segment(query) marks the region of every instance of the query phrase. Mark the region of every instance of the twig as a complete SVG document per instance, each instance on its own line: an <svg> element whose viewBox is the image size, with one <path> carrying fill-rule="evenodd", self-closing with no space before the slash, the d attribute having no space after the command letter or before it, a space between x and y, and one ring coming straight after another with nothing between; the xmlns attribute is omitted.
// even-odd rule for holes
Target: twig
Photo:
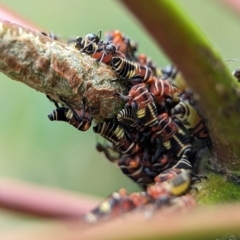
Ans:
<svg viewBox="0 0 240 240"><path fill-rule="evenodd" d="M95 239L104 240L131 240L170 239L174 240L185 239L207 240L212 239L236 239L239 235L240 221L240 217L239 213L240 209L240 204L234 205L219 205L218 207L208 206L201 206L188 212L169 212L165 209L157 211L151 218L145 219L143 212L133 212L117 219L103 223L89 226L79 223L79 221L65 222L59 222L53 221L45 223L40 223L36 226L25 226L20 229L13 228L0 234L0 238L6 240L24 240L29 239L42 240L43 238L46 240L64 240L68 239L75 240L97 240Z"/></svg>
<svg viewBox="0 0 240 240"><path fill-rule="evenodd" d="M95 207L98 202L97 200L83 195L78 194L74 194L69 192L58 189L43 187L33 184L26 183L7 179L0 179L0 208L4 208L21 212L27 214L31 214L37 216L62 219L73 219L80 218L80 216L94 207Z"/></svg>
<svg viewBox="0 0 240 240"><path fill-rule="evenodd" d="M52 39L32 30L23 27L4 20L0 20L0 71L13 79L21 82L36 90L48 95L53 99L60 102L59 96L64 99L75 108L81 108L83 95L86 99L87 106L93 109L98 109L98 111L94 111L94 118L111 118L122 105L122 99L113 96L113 91L124 92L124 87L117 81L111 81L117 78L116 74L112 71L110 67L103 64L97 64L95 60L88 56L82 54L73 47Z"/></svg>
<svg viewBox="0 0 240 240"><path fill-rule="evenodd" d="M226 8L227 7L236 13L237 13L238 18L239 17L240 7L240 2L237 0L221 0L222 3L225 4Z"/></svg>
<svg viewBox="0 0 240 240"><path fill-rule="evenodd" d="M208 206L200 206L194 209L183 210L169 211L171 208L161 209L158 211L149 219L144 218L143 212L133 212L125 216L124 219L119 218L114 221L108 222L105 224L99 225L89 231L84 232L81 236L81 239L95 239L95 232L99 233L98 239L105 240L110 239L133 240L142 239L140 240L155 239L209 239L216 239L228 233L233 235L239 231L240 222L239 224L240 217L237 211L238 211L240 207L237 203L236 205L219 205L219 207Z"/></svg>

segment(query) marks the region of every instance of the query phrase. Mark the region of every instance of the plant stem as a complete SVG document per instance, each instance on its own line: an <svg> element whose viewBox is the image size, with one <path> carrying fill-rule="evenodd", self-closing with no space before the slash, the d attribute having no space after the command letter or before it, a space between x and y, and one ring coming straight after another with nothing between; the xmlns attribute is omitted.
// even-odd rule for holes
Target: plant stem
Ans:
<svg viewBox="0 0 240 240"><path fill-rule="evenodd" d="M0 184L0 208L3 208L37 216L52 218L65 219L80 219L81 215L93 208L97 203L97 199L92 198L82 195L78 194L74 194L66 191L57 189L38 186L33 184L16 181L8 179L1 179Z"/></svg>

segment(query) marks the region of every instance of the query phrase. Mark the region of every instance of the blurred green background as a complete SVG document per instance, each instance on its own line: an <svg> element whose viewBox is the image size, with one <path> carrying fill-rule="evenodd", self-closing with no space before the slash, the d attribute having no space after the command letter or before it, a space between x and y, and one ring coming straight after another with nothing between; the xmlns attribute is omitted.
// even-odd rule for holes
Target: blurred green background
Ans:
<svg viewBox="0 0 240 240"><path fill-rule="evenodd" d="M104 197L123 187L130 191L135 191L140 189L122 174L117 167L107 161L104 157L95 150L96 137L91 130L84 132L79 132L71 126L65 123L48 121L47 115L54 109L54 105L42 94L20 83L10 80L2 74L0 74L1 87L0 96L1 119L0 124L0 177L8 177L50 186L54 186L75 191ZM49 1L13 0L1 0L2 3L46 31L50 30L62 37L69 38L79 35L83 36L90 32L97 33L99 29L103 31L118 29L139 43L139 53L143 52L150 56L160 66L164 66L170 62L129 12L119 2L111 0L65 0L59 1L53 0ZM222 55L224 60L240 58L240 18L220 1L198 0L174 0L203 31ZM227 65L232 70L239 66L240 62L231 62ZM2 219L0 216L0 225Z"/></svg>

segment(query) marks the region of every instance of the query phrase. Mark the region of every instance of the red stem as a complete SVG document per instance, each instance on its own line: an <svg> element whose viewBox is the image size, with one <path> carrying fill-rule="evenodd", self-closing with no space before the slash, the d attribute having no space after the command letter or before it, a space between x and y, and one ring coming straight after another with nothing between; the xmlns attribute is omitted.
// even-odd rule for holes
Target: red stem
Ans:
<svg viewBox="0 0 240 240"><path fill-rule="evenodd" d="M42 187L37 185L12 180L4 179L0 179L0 208L4 208L34 215L52 218L65 218L72 219L81 217L82 214L96 206L99 201L93 199L87 196L82 195L73 193L58 189Z"/></svg>
<svg viewBox="0 0 240 240"><path fill-rule="evenodd" d="M222 0L222 2L234 11L239 14L240 12L240 1L238 0Z"/></svg>
<svg viewBox="0 0 240 240"><path fill-rule="evenodd" d="M0 18L6 20L16 23L25 27L29 28L33 30L39 31L40 28L29 21L20 16L16 13L2 4L1 2L0 4Z"/></svg>

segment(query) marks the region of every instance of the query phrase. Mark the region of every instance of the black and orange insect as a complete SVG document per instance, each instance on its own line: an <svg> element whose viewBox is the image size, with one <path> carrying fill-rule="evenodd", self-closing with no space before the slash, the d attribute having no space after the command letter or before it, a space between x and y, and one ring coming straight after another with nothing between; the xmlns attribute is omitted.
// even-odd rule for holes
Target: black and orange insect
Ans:
<svg viewBox="0 0 240 240"><path fill-rule="evenodd" d="M153 161L151 154L155 152L155 148L154 144L149 143L147 147L145 142L139 142L138 140L139 147L137 152L128 154L129 153L122 154L122 152L117 155L118 152L116 147L110 146L107 144L102 144L98 142L96 147L99 152L103 152L109 161L116 163L124 174L130 178L136 183L143 189L145 190L147 186L154 183L155 179L160 173L165 171L176 163L176 159L169 156L166 151L159 157ZM148 155L144 156L145 153L144 148L148 148Z"/></svg>
<svg viewBox="0 0 240 240"><path fill-rule="evenodd" d="M135 52L136 52L138 47L136 42L127 37L121 32L118 30L111 30L113 31L109 31L105 34L106 40L111 42L117 47L118 51L119 51L125 55L127 59L133 60L136 61Z"/></svg>
<svg viewBox="0 0 240 240"><path fill-rule="evenodd" d="M151 69L146 65L141 65L140 63L136 62L130 61L121 57L113 57L112 60L112 67L122 79L126 79L132 83L133 84L135 84L149 81L152 77L153 75Z"/></svg>
<svg viewBox="0 0 240 240"><path fill-rule="evenodd" d="M152 133L151 138L151 142L156 141L161 142L166 149L170 152L171 152L171 155L177 157L179 160L175 166L173 167L178 168L182 168L191 169L192 167L191 163L189 161L189 157L191 153L191 145L189 136L186 131L186 130L181 127L174 122L171 117L169 117L167 113L163 113L158 116L158 125L153 126L151 129ZM161 153L162 152L157 150L155 155L154 158L158 158L158 157Z"/></svg>
<svg viewBox="0 0 240 240"><path fill-rule="evenodd" d="M161 144L163 144L164 148L171 152L171 154L178 158L180 163L187 163L185 164L187 168L191 168L191 164L188 160L189 155L191 152L191 146L189 136L185 130L179 126L169 117L167 113L163 113L158 115L157 109L151 95L147 89L144 84L139 84L132 87L126 97L121 94L117 94L121 97L127 102L126 107L130 106L136 114L136 121L141 123L143 125L150 128L149 132L151 132L151 142L157 141L160 144L155 153L153 157L153 162L161 156L163 149Z"/></svg>
<svg viewBox="0 0 240 240"><path fill-rule="evenodd" d="M100 31L96 34L91 33L86 35L85 38L79 37L76 38L75 43L75 48L79 50L81 51L79 52L85 53L96 59L97 62L102 62L106 64L110 64L113 56L120 56L124 58L125 58L125 55L121 52L118 49L113 42L101 40L101 31Z"/></svg>
<svg viewBox="0 0 240 240"><path fill-rule="evenodd" d="M137 142L133 141L136 137L135 136L136 133L132 132L131 133L124 127L120 125L115 121L111 120L112 121L105 121L93 127L94 132L99 134L103 137L109 141L114 144L114 148L116 148L121 154L125 154L130 155L135 153L139 151L140 149L139 145Z"/></svg>
<svg viewBox="0 0 240 240"><path fill-rule="evenodd" d="M170 84L184 92L184 90L185 92L188 88L187 84L182 74L178 69L176 66L172 65L168 65L168 66L162 68L161 71L163 76L161 78L170 82Z"/></svg>
<svg viewBox="0 0 240 240"><path fill-rule="evenodd" d="M89 129L91 125L92 119L92 118L91 114L84 111L83 109L79 110L75 110L75 115L69 108L61 107L56 109L53 112L48 115L49 120L54 121L63 121L67 122L76 128L81 131L85 131Z"/></svg>
<svg viewBox="0 0 240 240"><path fill-rule="evenodd" d="M85 101L83 97L83 108L79 110L73 109L69 104L64 101L64 103L68 106L66 107L59 107L53 111L53 112L48 115L49 120L54 121L63 121L67 122L76 128L81 131L85 131L89 129L91 127L92 119L92 114L91 112L87 112L85 108Z"/></svg>
<svg viewBox="0 0 240 240"><path fill-rule="evenodd" d="M152 96L146 87L145 84L141 83L143 84L139 84L132 86L127 96L117 93L115 94L117 95L127 102L125 106L126 108L131 107L136 118L136 122L147 127L151 127L156 124L157 124L157 113L158 115L157 109Z"/></svg>
<svg viewBox="0 0 240 240"><path fill-rule="evenodd" d="M120 56L124 58L125 58L124 54L120 52L116 46L113 43L104 41L97 45L96 50L92 55L91 53L91 57L95 58L98 63L102 62L109 65L112 63L112 58L115 56Z"/></svg>
<svg viewBox="0 0 240 240"><path fill-rule="evenodd" d="M143 158L143 152L138 152L134 154L129 156L128 155L124 155L116 162L120 168L123 173L130 178L141 187L145 190L149 185L154 183L155 179L159 174L165 170L170 166L171 166L173 158L171 160L167 154L165 154L161 156L154 162L151 161L151 156L149 156L145 161Z"/></svg>
<svg viewBox="0 0 240 240"><path fill-rule="evenodd" d="M148 187L146 191L136 193L128 194L125 189L121 189L117 192L114 193L104 200L101 204L91 211L83 215L83 221L90 223L94 223L98 221L103 220L111 219L115 217L120 216L127 212L137 209L146 211L150 210L146 207L150 205L154 208L153 209L152 214L157 209L163 208L166 206L173 206L180 205L180 209L184 207L185 208L189 208L195 205L195 200L189 195L183 195L189 188L191 182L190 171L186 170L183 170L173 178L166 181L162 183L156 183Z"/></svg>
<svg viewBox="0 0 240 240"><path fill-rule="evenodd" d="M175 176L164 181L160 184L155 184L148 187L147 191L150 196L155 200L159 198L159 196L163 195L164 194L168 195L178 196L186 192L186 191L189 187L191 183L191 171L189 170L181 169Z"/></svg>
<svg viewBox="0 0 240 240"><path fill-rule="evenodd" d="M170 84L167 80L163 80L159 78L153 77L148 82L148 86L149 92L153 95L156 102L160 106L167 102L172 102L177 103L180 101L180 97L179 96L182 92L181 90L177 88Z"/></svg>
<svg viewBox="0 0 240 240"><path fill-rule="evenodd" d="M157 77L159 78L163 76L161 69L153 62L151 58L146 55L142 53L138 55L137 60L141 65L145 65L150 68L153 74L153 76Z"/></svg>
<svg viewBox="0 0 240 240"><path fill-rule="evenodd" d="M210 141L210 139L206 126L195 105L187 98L182 97L180 102L173 108L171 110L172 116L178 119L181 123L188 131L190 135L199 139Z"/></svg>
<svg viewBox="0 0 240 240"><path fill-rule="evenodd" d="M84 53L91 54L92 54L96 51L97 51L98 44L100 43L101 39L101 30L96 34L90 33L85 36L84 38L80 37L77 37L75 41L75 48L79 50Z"/></svg>
<svg viewBox="0 0 240 240"><path fill-rule="evenodd" d="M121 110L120 110L117 115L117 118L118 122L124 125L129 127L134 128L136 129L138 126L136 119L136 118L135 114L131 108L125 108Z"/></svg>
<svg viewBox="0 0 240 240"><path fill-rule="evenodd" d="M95 208L92 210L83 215L82 220L88 223L94 223L114 218L122 215L135 209L140 206L143 206L150 201L150 198L149 198L147 193L145 192L133 193L129 195L128 195L126 190L125 189L121 189L117 192L113 193Z"/></svg>

